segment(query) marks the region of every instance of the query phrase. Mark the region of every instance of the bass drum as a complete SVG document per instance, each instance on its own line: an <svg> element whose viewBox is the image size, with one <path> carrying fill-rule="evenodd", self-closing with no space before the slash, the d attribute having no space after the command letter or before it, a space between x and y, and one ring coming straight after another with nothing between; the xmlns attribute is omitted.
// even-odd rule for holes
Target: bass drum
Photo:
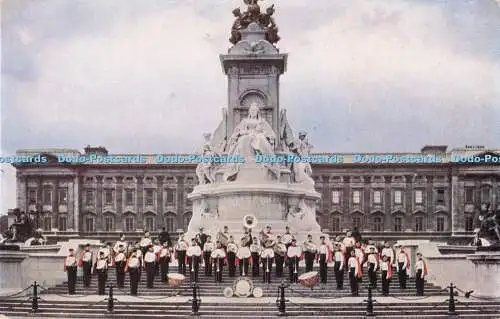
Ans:
<svg viewBox="0 0 500 319"><path fill-rule="evenodd" d="M257 287L255 287L252 292L253 297L257 298L261 298L263 295L263 290L261 288Z"/></svg>
<svg viewBox="0 0 500 319"><path fill-rule="evenodd" d="M254 288L254 284L253 283L250 279L245 277L242 277L238 279L233 283L233 290L235 295L239 297L248 297L251 295Z"/></svg>
<svg viewBox="0 0 500 319"><path fill-rule="evenodd" d="M224 296L224 297L229 298L233 297L234 293L233 289L230 287L226 287L223 292Z"/></svg>

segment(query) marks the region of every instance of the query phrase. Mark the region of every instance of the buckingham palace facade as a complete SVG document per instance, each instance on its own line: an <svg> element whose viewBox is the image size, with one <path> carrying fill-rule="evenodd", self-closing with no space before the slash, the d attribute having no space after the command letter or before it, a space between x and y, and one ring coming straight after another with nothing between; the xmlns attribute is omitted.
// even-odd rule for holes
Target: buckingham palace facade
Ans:
<svg viewBox="0 0 500 319"><path fill-rule="evenodd" d="M493 207L500 207L500 163L488 163L484 158L499 158L500 150L481 147L456 148L448 151L446 146L426 146L419 153L401 154L397 156L411 156L430 155L439 157L441 161L433 163L412 162L398 163L371 162L359 163L354 160L355 154L337 154L344 160L334 163L312 163L316 191L322 195L317 212L317 219L322 228L333 235L355 227L371 238L384 239L435 239L466 238L471 236L477 224L476 216L482 204L489 204ZM43 229L48 237L62 238L75 236L116 237L120 231L134 237L146 230L156 231L164 227L171 233L186 230L192 215L192 205L186 196L198 184L195 172L196 164L157 164L154 160L154 155L140 155L146 159L146 163L104 164L61 163L57 156L98 154L110 156L104 147L88 147L81 153L75 150L56 149L19 150L16 154L30 156L41 154L49 160L45 163L33 163L13 164L17 171L17 208L36 216L38 227ZM457 154L463 159L469 157L476 160L458 162L452 158ZM9 217L10 222L14 217L10 212Z"/></svg>

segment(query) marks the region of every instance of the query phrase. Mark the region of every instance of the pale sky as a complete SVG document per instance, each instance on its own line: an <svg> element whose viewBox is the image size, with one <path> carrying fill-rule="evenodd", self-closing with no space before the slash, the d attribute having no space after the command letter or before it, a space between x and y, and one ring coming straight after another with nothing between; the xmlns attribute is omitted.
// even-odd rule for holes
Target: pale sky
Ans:
<svg viewBox="0 0 500 319"><path fill-rule="evenodd" d="M106 146L111 153L158 153L193 152L203 142L202 132L215 130L226 102L226 79L222 72L218 55L228 51L233 8L244 5L242 0L3 0L2 5L2 30L1 153L8 156L21 148L59 147L81 149L88 144ZM267 0L260 3L263 8L275 3L275 18L280 30L280 52L289 53L288 70L281 78L280 101L295 131L306 130L316 151L333 152L418 152L424 144L441 144L458 147L468 144L498 148L500 131L500 9L496 0ZM2 164L0 213L15 206L15 169Z"/></svg>

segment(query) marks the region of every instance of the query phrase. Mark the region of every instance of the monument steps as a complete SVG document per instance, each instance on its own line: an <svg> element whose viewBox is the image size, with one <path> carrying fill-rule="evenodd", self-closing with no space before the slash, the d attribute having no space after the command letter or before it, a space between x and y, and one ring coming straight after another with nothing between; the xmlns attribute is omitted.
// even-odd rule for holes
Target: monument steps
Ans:
<svg viewBox="0 0 500 319"><path fill-rule="evenodd" d="M104 317L127 318L176 318L190 316L192 308L190 302L173 302L169 303L163 302L142 302L116 303L112 314L107 313L105 303L73 301L49 301L39 300L39 311L35 314L31 314L31 304L23 300L0 300L0 313L10 317L16 317L71 318L100 318ZM278 313L277 308L274 302L263 303L259 302L253 303L227 303L210 302L205 304L202 300L199 315L204 318L275 318ZM287 303L286 310L288 316L298 318L310 318L311 316L323 318L363 318L366 310L366 305L362 303L334 303L312 304L305 303L299 304ZM446 303L431 303L386 303L374 305L374 312L377 318L399 318L403 316L407 318L448 318L448 307ZM456 310L462 318L494 318L500 311L500 302L493 303L480 302L468 304L457 303Z"/></svg>

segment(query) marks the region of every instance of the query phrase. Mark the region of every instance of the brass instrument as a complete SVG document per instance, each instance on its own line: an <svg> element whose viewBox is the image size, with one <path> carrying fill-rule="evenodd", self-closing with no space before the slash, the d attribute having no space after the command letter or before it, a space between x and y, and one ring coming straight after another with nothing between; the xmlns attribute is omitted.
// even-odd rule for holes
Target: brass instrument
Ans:
<svg viewBox="0 0 500 319"><path fill-rule="evenodd" d="M223 246L227 247L229 240L229 234L226 234L221 231L220 230L217 234L217 242L218 240L221 244Z"/></svg>
<svg viewBox="0 0 500 319"><path fill-rule="evenodd" d="M285 255L287 252L286 246L282 243L277 243L274 247L275 253L281 256L285 256Z"/></svg>
<svg viewBox="0 0 500 319"><path fill-rule="evenodd" d="M307 241L305 241L303 245L304 246L304 250L309 252L314 253L317 251L316 245L314 243Z"/></svg>
<svg viewBox="0 0 500 319"><path fill-rule="evenodd" d="M245 215L243 218L243 226L248 229L254 228L258 223L258 222L257 218L253 215Z"/></svg>

